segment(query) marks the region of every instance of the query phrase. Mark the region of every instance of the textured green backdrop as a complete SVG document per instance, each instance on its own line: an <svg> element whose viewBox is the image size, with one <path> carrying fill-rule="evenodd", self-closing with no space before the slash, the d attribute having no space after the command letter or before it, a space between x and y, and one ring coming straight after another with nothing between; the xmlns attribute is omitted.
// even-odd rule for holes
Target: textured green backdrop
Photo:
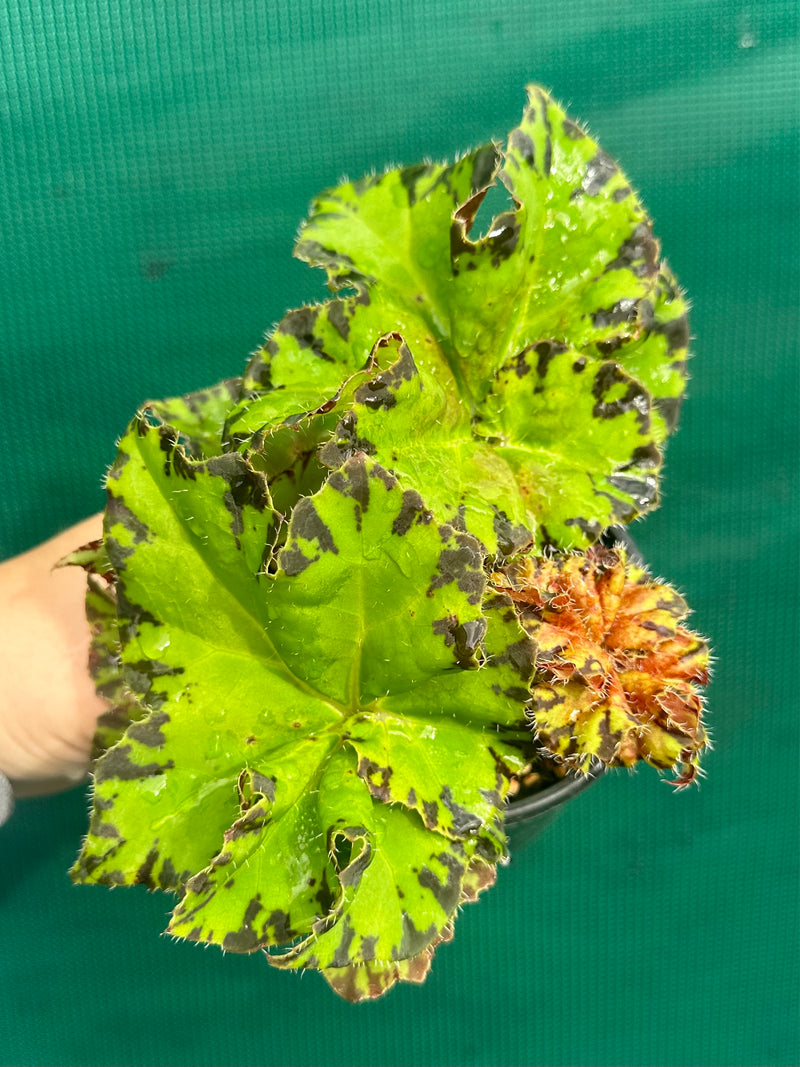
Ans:
<svg viewBox="0 0 800 1067"><path fill-rule="evenodd" d="M669 260L694 301L692 394L668 456L663 508L634 531L655 573L675 581L696 608L695 626L712 637L718 662L710 700L715 747L702 787L674 797L653 772L609 776L577 801L500 875L497 887L462 914L454 943L440 950L426 986L398 988L380 1002L357 1007L338 1001L318 977L273 973L265 963L159 937L168 901L143 891L71 887L66 875L85 825L85 793L25 801L0 835L0 1059L4 1065L612 1065L780 1065L797 1063L796 690L797 133L797 15L794 0L481 0L4 0L0 14L0 397L0 556L12 555L102 506L101 478L136 404L235 374L283 309L322 294L321 275L289 259L294 235L312 193L383 164L445 157L511 129L522 109L526 81L543 82L617 156L649 207Z"/></svg>

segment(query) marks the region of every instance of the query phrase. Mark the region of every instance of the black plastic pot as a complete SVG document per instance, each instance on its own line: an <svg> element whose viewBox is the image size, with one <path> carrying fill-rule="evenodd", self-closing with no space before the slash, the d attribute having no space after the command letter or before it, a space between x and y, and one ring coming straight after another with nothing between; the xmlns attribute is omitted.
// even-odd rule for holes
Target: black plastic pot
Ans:
<svg viewBox="0 0 800 1067"><path fill-rule="evenodd" d="M511 853L528 844L550 824L564 805L597 781L605 773L606 765L594 760L589 774L570 772L562 779L535 793L516 797L511 800L505 813L505 824ZM616 525L606 529L601 541L610 548L619 543L625 547L629 559L642 566L645 561L625 526Z"/></svg>
<svg viewBox="0 0 800 1067"><path fill-rule="evenodd" d="M571 772L559 781L538 792L512 799L505 813L505 826L508 837L511 854L528 844L546 828L567 802L585 790L600 778L606 770L605 765L596 760L589 774Z"/></svg>

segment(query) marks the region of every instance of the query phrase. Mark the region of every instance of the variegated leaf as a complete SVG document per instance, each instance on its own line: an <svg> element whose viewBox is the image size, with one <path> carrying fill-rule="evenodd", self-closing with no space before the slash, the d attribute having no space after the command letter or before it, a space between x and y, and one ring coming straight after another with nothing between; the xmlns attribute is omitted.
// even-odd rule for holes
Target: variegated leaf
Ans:
<svg viewBox="0 0 800 1067"><path fill-rule="evenodd" d="M333 287L355 287L356 294L288 313L251 364L243 380L248 393L228 421L229 442L251 446L253 433L260 430L262 442L287 420L305 419L296 449L268 451L263 467L270 482L279 478L284 509L324 478L314 455L338 418L349 419L345 381L368 370L375 341L388 335L401 337L412 356L420 388L434 395L441 412L407 436L379 394L371 398L374 455L385 467L405 473L417 467L419 491L431 491L448 520L455 516L494 553L506 547L495 528L515 529L511 550L535 538L539 545L586 546L610 520L627 520L655 505L661 460L660 448L675 420L684 385L687 332L684 302L652 236L649 219L621 171L605 152L538 87L530 87L528 106L503 151L491 143L454 162L397 169L329 190L315 200L297 246L297 255L326 269ZM497 215L483 236L472 235L475 216L488 189L499 181L510 190L508 210ZM585 375L526 373L543 347ZM449 489L430 473L447 447ZM525 452L540 449L543 459L527 463ZM592 386L602 394L586 405ZM507 463L521 445L522 455Z"/></svg>
<svg viewBox="0 0 800 1067"><path fill-rule="evenodd" d="M531 672L531 644L511 612L483 608L483 561L474 538L436 521L421 497L360 452L330 474L321 490L295 506L282 549L271 555L277 521L264 478L238 452L202 460L188 459L173 430L140 415L123 441L110 479L104 541L115 572L123 679L147 711L97 763L91 829L73 873L76 880L145 885L184 893L169 930L238 951L278 947L305 936L307 951L296 965L341 966L353 923L352 961L396 963L427 950L450 922L476 856L492 864L504 853L501 813L511 775L521 768L529 742L522 709ZM374 848L377 859L357 896L341 855ZM418 854L432 874L408 884Z"/></svg>

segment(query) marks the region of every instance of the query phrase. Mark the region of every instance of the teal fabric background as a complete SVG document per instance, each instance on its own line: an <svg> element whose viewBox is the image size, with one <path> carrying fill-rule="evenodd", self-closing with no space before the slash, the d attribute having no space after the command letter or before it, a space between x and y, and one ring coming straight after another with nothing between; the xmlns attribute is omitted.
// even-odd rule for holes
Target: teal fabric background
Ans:
<svg viewBox="0 0 800 1067"><path fill-rule="evenodd" d="M236 373L284 309L323 295L322 275L290 259L295 230L317 190L386 164L446 157L510 130L522 110L526 82L544 83L616 156L649 207L668 258L693 300L694 357L689 401L669 450L662 508L633 531L654 571L680 587L696 610L694 625L712 638L718 662L708 701L715 743L701 787L673 797L653 771L610 775L570 805L541 838L500 872L497 886L459 917L454 943L440 948L426 986L397 988L381 1001L356 1008L337 999L318 976L277 974L257 957L237 957L160 937L170 900L144 891L71 887L66 875L85 827L85 791L22 802L0 836L0 1059L4 1065L611 1065L780 1065L797 1063L797 566L797 12L790 0L537 0L174 0L5 0L0 11L0 397L0 557L21 551L104 505L101 482L119 434L143 399L192 389Z"/></svg>

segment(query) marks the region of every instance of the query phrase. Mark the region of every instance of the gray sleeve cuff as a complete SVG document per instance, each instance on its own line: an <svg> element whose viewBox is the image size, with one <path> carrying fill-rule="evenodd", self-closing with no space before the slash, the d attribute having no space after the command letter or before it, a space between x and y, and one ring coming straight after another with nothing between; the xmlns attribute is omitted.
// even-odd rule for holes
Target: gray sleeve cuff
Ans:
<svg viewBox="0 0 800 1067"><path fill-rule="evenodd" d="M0 826L7 822L13 813L14 807L14 798L11 784L7 777L0 771Z"/></svg>

